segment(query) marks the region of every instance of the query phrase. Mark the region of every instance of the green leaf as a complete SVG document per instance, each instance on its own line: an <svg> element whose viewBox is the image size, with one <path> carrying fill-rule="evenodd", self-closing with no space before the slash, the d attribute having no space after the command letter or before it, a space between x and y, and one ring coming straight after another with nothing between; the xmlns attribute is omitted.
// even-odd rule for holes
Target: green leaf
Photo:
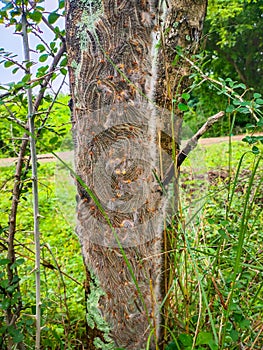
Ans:
<svg viewBox="0 0 263 350"><path fill-rule="evenodd" d="M198 335L196 343L196 345L208 345L211 350L217 350L218 348L218 347L215 342L213 338L213 337L212 333L206 332L200 332Z"/></svg>
<svg viewBox="0 0 263 350"><path fill-rule="evenodd" d="M185 334L180 334L179 338L178 339L180 342L184 347L188 346L192 346L193 342L192 336L191 336L188 334L183 333Z"/></svg>
<svg viewBox="0 0 263 350"><path fill-rule="evenodd" d="M16 266L18 266L22 265L25 261L25 259L23 258L20 258L16 259Z"/></svg>
<svg viewBox="0 0 263 350"><path fill-rule="evenodd" d="M260 98L262 95L259 93L254 93L253 96L255 99Z"/></svg>
<svg viewBox="0 0 263 350"><path fill-rule="evenodd" d="M188 101L190 98L190 94L188 93L183 93L181 97L186 101Z"/></svg>
<svg viewBox="0 0 263 350"><path fill-rule="evenodd" d="M251 142L252 144L252 138L251 137L247 135L248 136L245 136L242 140L242 141L250 144Z"/></svg>
<svg viewBox="0 0 263 350"><path fill-rule="evenodd" d="M67 69L63 68L61 68L60 71L65 77L67 74Z"/></svg>
<svg viewBox="0 0 263 350"><path fill-rule="evenodd" d="M1 259L0 260L0 265L6 265L10 263L10 260L5 258Z"/></svg>
<svg viewBox="0 0 263 350"><path fill-rule="evenodd" d="M39 44L36 46L36 50L39 50L37 51L42 52L46 50L45 46L43 44Z"/></svg>
<svg viewBox="0 0 263 350"><path fill-rule="evenodd" d="M14 336L13 335L13 339L14 343L19 343L23 341L24 337L22 333L20 333L17 329L16 332Z"/></svg>
<svg viewBox="0 0 263 350"><path fill-rule="evenodd" d="M227 236L225 230L221 229L219 229L218 232L222 237L223 235L223 238L226 238Z"/></svg>
<svg viewBox="0 0 263 350"><path fill-rule="evenodd" d="M37 73L37 75L38 77L43 75L46 74L47 71L49 67L47 64L46 66L42 66L38 68Z"/></svg>
<svg viewBox="0 0 263 350"><path fill-rule="evenodd" d="M259 154L260 152L259 148L258 147L254 145L252 148L253 155L254 154Z"/></svg>
<svg viewBox="0 0 263 350"><path fill-rule="evenodd" d="M50 43L50 47L52 51L54 51L56 47L56 43L54 41Z"/></svg>
<svg viewBox="0 0 263 350"><path fill-rule="evenodd" d="M23 78L22 77L22 82L27 83L31 78L31 74L25 74Z"/></svg>
<svg viewBox="0 0 263 350"><path fill-rule="evenodd" d="M230 336L234 342L237 342L239 337L239 333L235 330L233 328L230 332Z"/></svg>
<svg viewBox="0 0 263 350"><path fill-rule="evenodd" d="M183 103L179 103L178 105L178 109L181 111L185 112L189 110L188 106L187 105Z"/></svg>
<svg viewBox="0 0 263 350"><path fill-rule="evenodd" d="M256 125L250 123L246 124L246 128L249 129L253 129L256 127L254 126Z"/></svg>
<svg viewBox="0 0 263 350"><path fill-rule="evenodd" d="M63 9L65 6L65 1L63 0L59 0L59 9Z"/></svg>
<svg viewBox="0 0 263 350"><path fill-rule="evenodd" d="M49 24L54 24L60 16L60 15L55 12L53 12L48 16L48 20Z"/></svg>
<svg viewBox="0 0 263 350"><path fill-rule="evenodd" d="M59 137L56 136L52 137L49 141L50 144L54 144L58 142L58 138Z"/></svg>
<svg viewBox="0 0 263 350"><path fill-rule="evenodd" d="M172 342L168 344L165 348L165 350L178 350L178 348L175 342Z"/></svg>
<svg viewBox="0 0 263 350"><path fill-rule="evenodd" d="M40 62L44 62L48 59L49 55L48 54L44 54L40 56L39 59Z"/></svg>
<svg viewBox="0 0 263 350"><path fill-rule="evenodd" d="M61 60L60 65L60 67L64 67L67 66L67 61L68 63L67 57L65 57Z"/></svg>
<svg viewBox="0 0 263 350"><path fill-rule="evenodd" d="M244 330L250 327L250 321L247 319L243 319L239 324L240 328L243 330Z"/></svg>
<svg viewBox="0 0 263 350"><path fill-rule="evenodd" d="M263 105L263 99L258 98L258 100L257 98L255 102L260 105Z"/></svg>
<svg viewBox="0 0 263 350"><path fill-rule="evenodd" d="M9 283L8 279L5 279L0 281L0 286L5 289L7 289L9 285Z"/></svg>
<svg viewBox="0 0 263 350"><path fill-rule="evenodd" d="M31 13L30 12L28 13L29 17L29 18L38 23L39 22L41 21L42 17L42 13L38 11L35 11Z"/></svg>
<svg viewBox="0 0 263 350"><path fill-rule="evenodd" d="M10 11L11 17L14 18L16 16L20 16L21 14L22 13L18 10L12 10L14 11Z"/></svg>
<svg viewBox="0 0 263 350"><path fill-rule="evenodd" d="M232 89L233 87L233 89L242 88L244 90L246 90L246 85L242 83L237 84L233 85Z"/></svg>
<svg viewBox="0 0 263 350"><path fill-rule="evenodd" d="M26 66L27 70L28 69L35 64L33 63L35 62L30 61L28 62L27 62L25 66Z"/></svg>
<svg viewBox="0 0 263 350"><path fill-rule="evenodd" d="M232 113L235 109L236 108L232 105L228 105L226 109L226 113Z"/></svg>
<svg viewBox="0 0 263 350"><path fill-rule="evenodd" d="M239 113L248 114L252 113L251 112L248 108L242 107L243 108L239 108L237 109Z"/></svg>
<svg viewBox="0 0 263 350"><path fill-rule="evenodd" d="M14 65L14 62L9 61L5 61L4 66L6 68L10 67Z"/></svg>
<svg viewBox="0 0 263 350"><path fill-rule="evenodd" d="M237 99L234 99L233 102L233 104L238 106L241 105L241 101Z"/></svg>
<svg viewBox="0 0 263 350"><path fill-rule="evenodd" d="M16 32L21 32L22 28L22 24L21 23L17 23L16 26Z"/></svg>

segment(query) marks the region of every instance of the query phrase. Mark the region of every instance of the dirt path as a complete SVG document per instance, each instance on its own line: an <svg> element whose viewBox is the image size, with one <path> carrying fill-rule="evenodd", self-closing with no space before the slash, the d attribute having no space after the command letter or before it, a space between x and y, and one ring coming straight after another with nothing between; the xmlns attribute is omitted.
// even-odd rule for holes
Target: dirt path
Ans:
<svg viewBox="0 0 263 350"><path fill-rule="evenodd" d="M229 139L228 135L224 137L204 138L199 140L199 144L204 145L209 145L223 142L227 142ZM11 166L16 164L17 158L0 158L0 167L6 167ZM42 154L38 156L38 161L42 163L52 162L58 160L51 154ZM58 155L62 160L67 161L72 161L73 159L73 151L68 151L64 152L59 152ZM232 136L232 141L240 141L247 135L235 135L237 136ZM263 136L263 133L259 134Z"/></svg>

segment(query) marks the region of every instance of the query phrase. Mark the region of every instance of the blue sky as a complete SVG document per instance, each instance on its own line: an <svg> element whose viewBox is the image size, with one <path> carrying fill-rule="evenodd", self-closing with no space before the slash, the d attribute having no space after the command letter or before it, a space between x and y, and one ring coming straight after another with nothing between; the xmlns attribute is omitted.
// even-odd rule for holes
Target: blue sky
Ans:
<svg viewBox="0 0 263 350"><path fill-rule="evenodd" d="M24 53L23 55L22 39L21 35L14 33L14 27L5 27L5 25L0 25L0 48L4 48L5 51L15 53L17 56L16 60L22 62ZM0 68L0 85L2 85L14 81L18 81L22 75L19 70L16 74L12 74L12 70L14 69L14 66L10 68L5 68L1 63ZM46 0L40 5L45 7L46 11L51 11L57 9L57 1L51 0ZM42 26L39 28L44 30L42 34L45 41L51 41L54 35L47 27ZM30 47L34 49L39 42L39 40L33 34L29 35ZM37 57L35 53L31 53L31 59L37 63ZM63 20L62 19L55 23L57 25L64 26ZM65 86L63 90L64 92L68 92L68 88ZM40 65L36 64L34 70ZM2 2L0 2L0 6L3 6ZM58 86L59 82L54 85ZM48 16L48 13L45 15Z"/></svg>

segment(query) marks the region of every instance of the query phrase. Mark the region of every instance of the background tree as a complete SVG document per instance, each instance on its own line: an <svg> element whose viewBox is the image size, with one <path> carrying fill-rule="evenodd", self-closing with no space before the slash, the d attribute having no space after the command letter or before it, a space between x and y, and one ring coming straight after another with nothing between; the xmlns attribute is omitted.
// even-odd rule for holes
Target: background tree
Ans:
<svg viewBox="0 0 263 350"><path fill-rule="evenodd" d="M152 337L151 348L163 347L160 311L161 305L168 288L167 257L163 258L163 253L169 249L169 239L160 224L163 219L160 213L164 205L158 183L154 180L153 169L161 181L163 175L156 161L158 154L158 132L161 147L175 156L177 142L182 120L180 109L183 105L179 97L188 84L189 64L178 56L177 50L183 50L185 56L195 52L200 39L206 8L206 1L186 1L149 2L104 1L100 3L67 1L67 19L66 26L72 106L73 134L75 141L75 158L76 172L80 179L78 185L78 225L77 229L89 275L90 294L94 299L94 284L99 285L102 291L98 298L99 307L110 328L110 336L116 345L128 349L138 349L145 346L148 338ZM159 117L164 125L172 124L171 137L166 137L156 122ZM138 139L142 154L136 153L135 147L130 140ZM133 207L124 212L123 207L131 202L129 196L133 196ZM140 191L144 195L147 182L150 194L147 198L138 196ZM90 330L91 344L99 332ZM133 160L127 154L129 146L134 151ZM132 183L139 188L132 191ZM164 112L164 107L173 113ZM94 318L89 325L94 327ZM177 119L170 116L177 113ZM119 143L123 149L114 146ZM103 161L104 152L108 152ZM117 206L119 200L122 206Z"/></svg>
<svg viewBox="0 0 263 350"><path fill-rule="evenodd" d="M253 95L252 89L262 95L262 44L263 40L262 35L262 22L263 4L262 0L237 0L230 3L219 0L214 0L209 2L207 14L204 26L202 46L202 54L199 58L199 62L202 66L203 72L214 79L230 79L238 84L242 83L243 87L238 89L240 95L246 90L251 90L246 94L246 98L251 99ZM201 126L205 119L206 114L213 114L220 109L225 109L227 103L216 89L212 87L210 83L204 82L195 88L192 94L192 98L190 104L191 110L185 117L187 124L192 130L196 130ZM250 114L240 113L236 113L233 131L234 135L246 131L246 125L250 123ZM229 121L225 119L216 124L206 135L215 136L226 134L229 127ZM202 79L197 82L201 83Z"/></svg>

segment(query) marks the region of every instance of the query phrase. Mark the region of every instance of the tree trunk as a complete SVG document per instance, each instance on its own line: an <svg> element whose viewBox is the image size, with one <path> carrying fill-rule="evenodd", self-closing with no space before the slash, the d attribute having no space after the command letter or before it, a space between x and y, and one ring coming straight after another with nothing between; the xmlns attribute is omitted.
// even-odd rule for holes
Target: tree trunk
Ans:
<svg viewBox="0 0 263 350"><path fill-rule="evenodd" d="M145 348L147 340L151 336L151 350L163 347L162 317L161 304L167 291L166 273L169 266L164 252L168 249L169 242L165 236L165 215L171 214L169 200L160 185L176 151L175 143L179 144L179 134L182 114L172 105L188 84L189 67L177 52L183 50L185 55L194 52L199 42L206 8L206 1L181 0L159 1L119 1L107 0L100 2L69 0L67 4L67 44L72 102L72 127L75 144L75 171L82 181L78 181L77 230L85 262L90 273L90 299L87 303L90 344L107 340L102 334L106 329L104 318L109 326L109 335L115 346L137 350ZM98 310L93 311L92 305L98 301ZM171 118L171 109L178 117Z"/></svg>

